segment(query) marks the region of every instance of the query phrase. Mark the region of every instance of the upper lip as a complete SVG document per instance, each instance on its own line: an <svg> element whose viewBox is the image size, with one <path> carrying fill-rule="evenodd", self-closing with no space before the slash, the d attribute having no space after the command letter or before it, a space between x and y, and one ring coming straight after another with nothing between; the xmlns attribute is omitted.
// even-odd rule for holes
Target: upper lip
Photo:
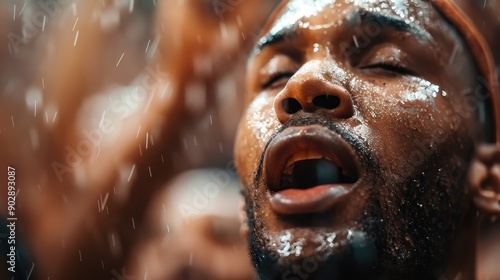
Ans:
<svg viewBox="0 0 500 280"><path fill-rule="evenodd" d="M269 145L264 157L263 169L271 192L277 192L283 189L282 182L282 177L287 165L293 164L298 160L306 158L320 158L320 156L331 161L340 168L355 181L359 180L361 165L358 156L350 145L338 134L320 125L311 125L309 126L288 128L273 139Z"/></svg>

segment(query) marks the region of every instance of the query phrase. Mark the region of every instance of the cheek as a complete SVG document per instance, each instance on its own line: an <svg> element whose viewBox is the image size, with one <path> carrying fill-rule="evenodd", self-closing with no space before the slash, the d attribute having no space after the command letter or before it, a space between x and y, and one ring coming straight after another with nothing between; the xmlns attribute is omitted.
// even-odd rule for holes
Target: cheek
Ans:
<svg viewBox="0 0 500 280"><path fill-rule="evenodd" d="M273 105L274 101L274 96L267 94L262 94L257 96L250 105L247 112L246 116L244 120L249 128L251 129L252 134L252 138L255 138L259 146L263 148L267 143L272 135L281 125L277 118Z"/></svg>
<svg viewBox="0 0 500 280"><path fill-rule="evenodd" d="M408 78L408 80L398 83L375 84L371 83L359 83L355 91L360 93L357 102L358 109L366 124L370 129L371 134L368 138L369 144L380 160L382 165L392 169L399 169L410 162L423 166L425 162L442 150L442 146L446 143L448 151L452 151L460 148L460 143L465 134L469 118L460 116L457 112L458 108L448 92L443 91L440 87L422 79L414 78Z"/></svg>
<svg viewBox="0 0 500 280"><path fill-rule="evenodd" d="M240 175L244 180L252 175L256 168L259 160L266 145L273 134L281 125L277 119L273 106L274 97L263 94L254 99L247 109L241 120L236 139L235 150L235 157Z"/></svg>

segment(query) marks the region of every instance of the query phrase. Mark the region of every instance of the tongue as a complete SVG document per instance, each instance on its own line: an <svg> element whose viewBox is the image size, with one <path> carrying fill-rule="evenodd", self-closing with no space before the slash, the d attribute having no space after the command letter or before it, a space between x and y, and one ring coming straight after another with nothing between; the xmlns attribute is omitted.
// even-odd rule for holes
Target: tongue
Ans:
<svg viewBox="0 0 500 280"><path fill-rule="evenodd" d="M271 207L275 212L286 215L295 214L299 214L318 213L323 212L330 208L348 194L352 186L352 179L342 174L342 169L332 161L324 159L309 159L296 162L293 167L293 173L281 179L287 184L281 186L281 190L271 195Z"/></svg>
<svg viewBox="0 0 500 280"><path fill-rule="evenodd" d="M339 183L341 180L341 172L339 168L336 164L331 161L324 159L314 159L308 160L299 161L294 164L293 173L293 183L295 188L304 189L319 185Z"/></svg>
<svg viewBox="0 0 500 280"><path fill-rule="evenodd" d="M340 185L321 185L311 188L305 189L288 189L280 191L272 195L270 200L272 209L278 213L287 215L294 214L321 213L330 208L349 192L349 187Z"/></svg>

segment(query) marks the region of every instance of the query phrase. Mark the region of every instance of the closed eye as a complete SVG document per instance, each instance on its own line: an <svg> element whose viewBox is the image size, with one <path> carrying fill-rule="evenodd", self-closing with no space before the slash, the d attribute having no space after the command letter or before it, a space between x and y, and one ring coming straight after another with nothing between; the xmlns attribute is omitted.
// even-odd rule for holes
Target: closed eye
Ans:
<svg viewBox="0 0 500 280"><path fill-rule="evenodd" d="M271 88L276 88L285 84L294 74L293 72L277 72L270 75L266 82L265 82L261 85L261 89L263 90Z"/></svg>
<svg viewBox="0 0 500 280"><path fill-rule="evenodd" d="M397 74L406 75L411 75L411 76L415 75L414 71L413 71L404 65L396 61L384 61L386 62L382 62L376 63L361 67L361 69L378 69L389 72Z"/></svg>

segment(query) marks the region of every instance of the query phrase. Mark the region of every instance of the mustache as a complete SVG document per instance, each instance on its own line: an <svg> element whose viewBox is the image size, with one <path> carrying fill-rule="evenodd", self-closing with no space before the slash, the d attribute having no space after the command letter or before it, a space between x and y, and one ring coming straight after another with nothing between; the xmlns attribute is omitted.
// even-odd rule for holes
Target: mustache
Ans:
<svg viewBox="0 0 500 280"><path fill-rule="evenodd" d="M328 129L337 134L351 146L361 161L362 166L368 170L376 172L378 164L372 154L367 142L364 141L358 136L349 131L345 126L335 121L331 121L331 117L316 113L312 115L300 112L294 115L277 130L270 138L260 156L258 164L254 173L254 186L258 186L262 179L263 165L265 156L269 146L276 137L285 130L291 127L297 127L314 125L318 125Z"/></svg>

